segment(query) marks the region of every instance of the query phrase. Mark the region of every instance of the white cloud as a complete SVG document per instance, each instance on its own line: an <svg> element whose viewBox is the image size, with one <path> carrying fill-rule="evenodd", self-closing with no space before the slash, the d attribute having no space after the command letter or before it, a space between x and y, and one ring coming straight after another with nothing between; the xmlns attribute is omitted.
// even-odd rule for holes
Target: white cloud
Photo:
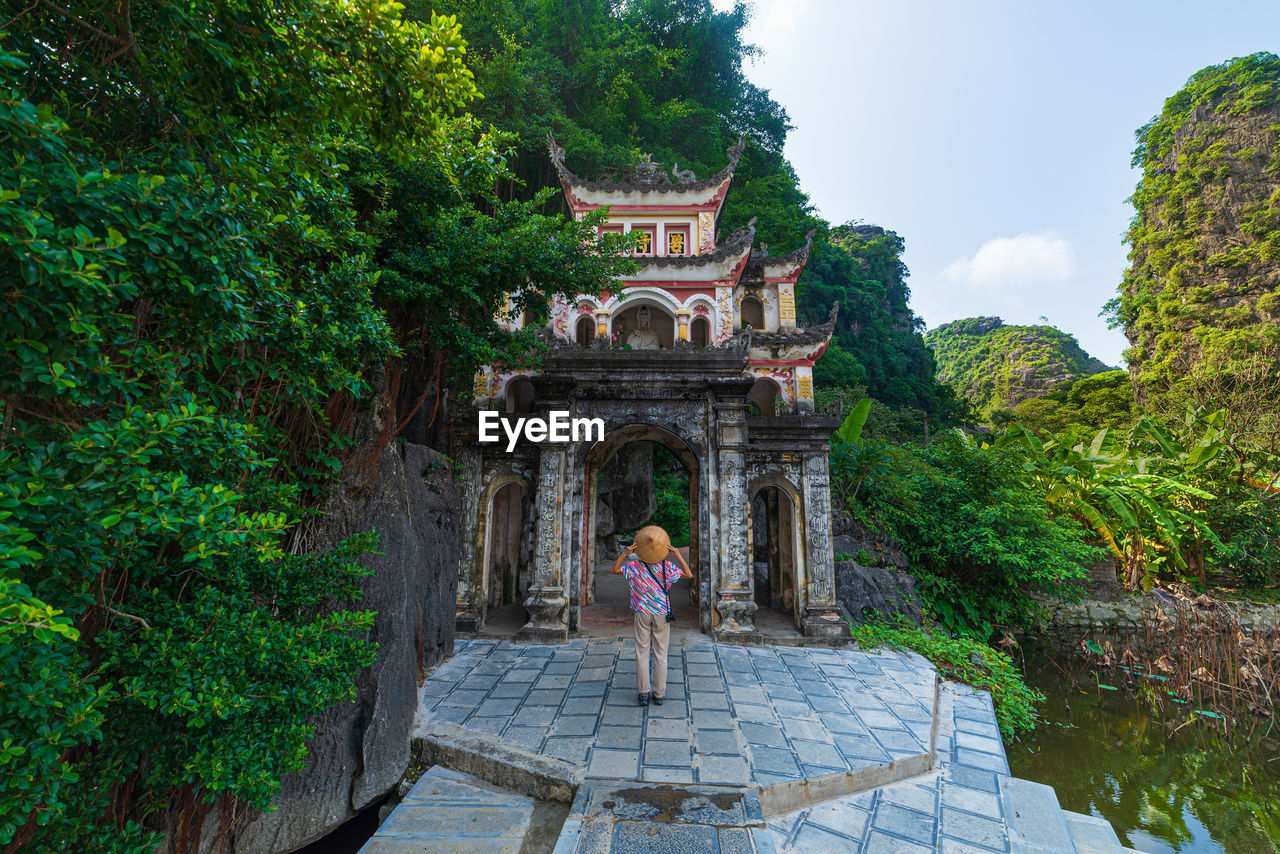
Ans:
<svg viewBox="0 0 1280 854"><path fill-rule="evenodd" d="M1074 253L1069 242L1050 233L1025 233L1012 237L1001 237L992 239L983 244L972 257L960 258L954 261L943 270L943 279L978 286L993 286L1064 281L1072 275L1075 269Z"/></svg>

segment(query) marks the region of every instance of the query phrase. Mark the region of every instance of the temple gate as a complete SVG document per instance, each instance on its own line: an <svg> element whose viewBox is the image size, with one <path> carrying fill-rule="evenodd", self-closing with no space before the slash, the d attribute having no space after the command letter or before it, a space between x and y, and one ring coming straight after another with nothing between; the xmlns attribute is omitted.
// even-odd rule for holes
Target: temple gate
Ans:
<svg viewBox="0 0 1280 854"><path fill-rule="evenodd" d="M730 148L728 167L706 181L673 169L669 176L647 160L621 181L586 181L566 169L563 149L549 137L549 151L571 209L578 218L604 205L610 209L606 231L640 232L639 270L616 296L580 295L571 301L557 300L544 336L551 348L537 372L519 373L488 365L477 374L473 407L458 410L455 433L468 507L457 595L458 631L476 631L484 624L489 604L503 599L491 589L496 566L508 590L518 578L528 619L517 638L542 642L561 642L579 627L580 609L591 602L596 567L615 556L596 554L597 475L622 446L642 440L664 446L689 472L691 601L698 606L700 629L721 639L748 643L759 636L752 620L759 602L781 603L807 637L841 637L846 632L835 602L827 461L828 441L837 420L813 413L812 367L829 343L836 317L813 329L796 328L794 288L813 241L782 257L754 247L754 221L717 244L716 225L744 144ZM604 421L604 437L596 442L520 444L513 450L477 441L480 409L495 410L505 419L555 411ZM752 541L755 528L769 540L770 590L759 596ZM502 322L518 329L522 321L508 306ZM769 518L753 526L753 497L757 506Z"/></svg>

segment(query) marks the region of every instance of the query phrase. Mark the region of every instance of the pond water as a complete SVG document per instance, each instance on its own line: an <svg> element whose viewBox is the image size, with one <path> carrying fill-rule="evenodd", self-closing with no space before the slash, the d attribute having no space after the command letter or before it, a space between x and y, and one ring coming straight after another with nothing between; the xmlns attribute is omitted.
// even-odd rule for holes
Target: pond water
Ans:
<svg viewBox="0 0 1280 854"><path fill-rule="evenodd" d="M1013 775L1053 786L1063 809L1105 818L1128 847L1154 854L1169 852L1246 854L1280 851L1280 721L1266 734L1267 720L1251 738L1226 736L1223 725L1178 706L1164 715L1152 713L1135 692L1100 689L1097 677L1069 654L1056 658L1038 653L1026 659L1027 680L1048 696L1042 713L1048 722L1007 750Z"/></svg>

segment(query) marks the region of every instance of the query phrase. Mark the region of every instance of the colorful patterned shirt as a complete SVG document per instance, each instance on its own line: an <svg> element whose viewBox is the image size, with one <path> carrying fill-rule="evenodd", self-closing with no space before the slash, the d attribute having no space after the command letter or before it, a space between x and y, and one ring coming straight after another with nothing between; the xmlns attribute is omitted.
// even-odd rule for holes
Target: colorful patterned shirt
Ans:
<svg viewBox="0 0 1280 854"><path fill-rule="evenodd" d="M658 564L645 564L633 555L623 563L622 572L629 585L632 610L639 612L664 615L670 612L669 598L663 592L663 588L672 584L680 578L682 570L672 560L665 560Z"/></svg>

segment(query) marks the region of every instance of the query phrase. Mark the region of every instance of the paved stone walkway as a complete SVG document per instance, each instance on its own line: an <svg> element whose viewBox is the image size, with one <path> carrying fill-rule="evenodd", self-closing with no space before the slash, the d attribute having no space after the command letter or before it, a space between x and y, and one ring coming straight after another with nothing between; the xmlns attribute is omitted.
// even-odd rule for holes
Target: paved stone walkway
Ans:
<svg viewBox="0 0 1280 854"><path fill-rule="evenodd" d="M477 776L541 797L573 802L553 854L619 854L696 851L717 854L912 854L937 850L954 854L1123 854L1124 850L1106 822L1061 811L1051 787L1010 777L989 695L937 679L933 666L915 654L801 647L720 646L694 631L673 634L666 704L642 707L636 703L634 645L623 638L579 638L558 646L527 646L492 640L459 641L456 655L435 670L423 688L415 731L436 763L458 761ZM424 801L455 813L477 799L441 803L440 780L427 772L405 803L425 784L433 787ZM478 800L476 827L495 812L492 797ZM527 805L514 799L501 808L523 816ZM510 835L492 842L505 847Z"/></svg>
<svg viewBox="0 0 1280 854"><path fill-rule="evenodd" d="M669 650L668 690L665 705L637 706L633 644L621 639L579 639L562 646L521 646L480 640L465 642L455 656L435 671L425 687L419 713L419 731L441 721L499 738L504 743L582 767L588 777L683 783L771 785L887 767L896 760L921 757L927 766L935 691L933 668L922 659L895 653L871 654L832 649L722 646L690 633Z"/></svg>

